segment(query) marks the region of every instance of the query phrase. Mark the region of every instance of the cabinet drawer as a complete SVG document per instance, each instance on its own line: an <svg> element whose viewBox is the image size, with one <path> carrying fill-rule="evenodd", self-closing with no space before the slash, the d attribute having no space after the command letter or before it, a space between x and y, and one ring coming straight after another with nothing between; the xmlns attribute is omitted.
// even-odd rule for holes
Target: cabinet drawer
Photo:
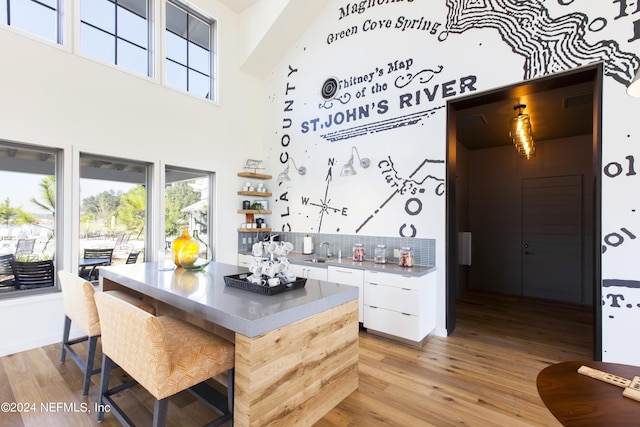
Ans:
<svg viewBox="0 0 640 427"><path fill-rule="evenodd" d="M328 270L328 276L327 281L332 282L356 286L362 287L363 283L364 275L364 270L355 269L332 266L329 266L327 270Z"/></svg>
<svg viewBox="0 0 640 427"><path fill-rule="evenodd" d="M393 287L389 286L366 283L364 293L364 303L367 305L386 309L408 314L416 315L420 315L420 291Z"/></svg>
<svg viewBox="0 0 640 427"><path fill-rule="evenodd" d="M419 319L417 316L405 314L380 308L372 307L365 305L364 310L364 325L366 328L414 341L419 341L425 337L420 337L420 330Z"/></svg>
<svg viewBox="0 0 640 427"><path fill-rule="evenodd" d="M290 264L289 271L294 273L298 277L303 277L303 278L319 280L323 281L327 281L327 269L325 268L309 267L297 264Z"/></svg>
<svg viewBox="0 0 640 427"><path fill-rule="evenodd" d="M248 268L250 266L253 259L253 255L243 254L238 254L238 265L243 267L247 267Z"/></svg>
<svg viewBox="0 0 640 427"><path fill-rule="evenodd" d="M420 289L424 276L412 276L397 274L387 273L369 270L365 270L364 281L367 283L373 283L377 284L397 287L417 290Z"/></svg>

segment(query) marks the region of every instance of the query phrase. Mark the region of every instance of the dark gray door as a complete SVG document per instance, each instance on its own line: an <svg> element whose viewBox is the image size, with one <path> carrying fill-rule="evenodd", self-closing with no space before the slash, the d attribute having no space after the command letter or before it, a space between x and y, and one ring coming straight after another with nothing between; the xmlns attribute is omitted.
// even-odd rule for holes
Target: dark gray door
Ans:
<svg viewBox="0 0 640 427"><path fill-rule="evenodd" d="M522 295L527 296L571 302L582 303L583 283L583 180L581 175L523 179L522 234Z"/></svg>

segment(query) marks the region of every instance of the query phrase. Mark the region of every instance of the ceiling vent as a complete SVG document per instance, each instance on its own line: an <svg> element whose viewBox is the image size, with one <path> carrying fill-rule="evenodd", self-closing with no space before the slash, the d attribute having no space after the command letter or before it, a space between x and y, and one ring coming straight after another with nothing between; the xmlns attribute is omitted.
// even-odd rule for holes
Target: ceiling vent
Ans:
<svg viewBox="0 0 640 427"><path fill-rule="evenodd" d="M593 93L584 94L565 98L564 98L563 102L563 106L565 109L583 105L589 105L593 104Z"/></svg>
<svg viewBox="0 0 640 427"><path fill-rule="evenodd" d="M487 120L483 114L472 115L474 116L462 117L458 117L456 121L458 127L463 128L468 128L473 127L484 126L488 124Z"/></svg>

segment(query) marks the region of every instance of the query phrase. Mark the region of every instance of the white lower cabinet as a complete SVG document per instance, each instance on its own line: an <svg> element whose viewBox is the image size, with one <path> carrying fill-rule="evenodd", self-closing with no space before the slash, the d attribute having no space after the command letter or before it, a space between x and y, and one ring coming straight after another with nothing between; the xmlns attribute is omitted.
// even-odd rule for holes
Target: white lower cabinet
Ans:
<svg viewBox="0 0 640 427"><path fill-rule="evenodd" d="M364 299L363 295L364 279L364 270L332 266L328 266L328 277L327 281L346 285L357 286L359 290L359 322L364 323Z"/></svg>
<svg viewBox="0 0 640 427"><path fill-rule="evenodd" d="M294 273L298 277L318 280L327 281L327 267L310 267L306 265L296 264L289 264L289 271Z"/></svg>
<svg viewBox="0 0 640 427"><path fill-rule="evenodd" d="M251 264L252 261L254 257L251 255L238 253L238 266L244 267L248 268Z"/></svg>
<svg viewBox="0 0 640 427"><path fill-rule="evenodd" d="M364 273L364 325L368 330L377 331L390 335L416 342L420 342L435 329L435 307L436 277L434 272L421 276L407 276L367 270Z"/></svg>

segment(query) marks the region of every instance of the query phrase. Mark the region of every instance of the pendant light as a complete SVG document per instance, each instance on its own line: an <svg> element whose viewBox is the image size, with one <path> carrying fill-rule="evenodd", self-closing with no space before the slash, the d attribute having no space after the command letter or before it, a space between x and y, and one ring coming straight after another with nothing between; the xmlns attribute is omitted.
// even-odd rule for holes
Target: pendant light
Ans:
<svg viewBox="0 0 640 427"><path fill-rule="evenodd" d="M524 104L519 104L514 107L514 110L518 111L518 115L511 120L510 136L519 154L527 159L535 156L535 147L530 119L530 115L522 113L527 106Z"/></svg>

